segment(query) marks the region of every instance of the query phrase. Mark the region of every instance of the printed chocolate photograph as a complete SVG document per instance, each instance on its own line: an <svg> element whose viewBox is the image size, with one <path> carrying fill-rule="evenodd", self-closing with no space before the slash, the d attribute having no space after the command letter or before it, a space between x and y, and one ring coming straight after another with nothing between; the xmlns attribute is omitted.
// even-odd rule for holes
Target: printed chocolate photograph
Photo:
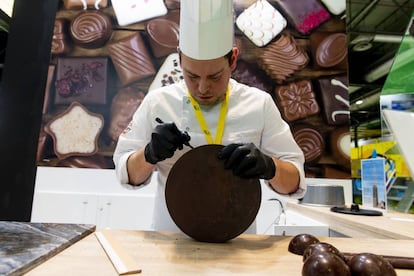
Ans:
<svg viewBox="0 0 414 276"><path fill-rule="evenodd" d="M37 166L114 169L112 158L119 135L124 131L147 92L183 80L177 48L179 41L180 1L149 1L139 7L118 1L83 1L63 0L56 14L50 62L37 155ZM306 178L350 178L350 154L347 39L344 10L332 1L282 1L241 1L234 1L234 45L239 48L237 65L232 74L232 78L239 82L264 90L272 96L283 118L289 125L295 140L304 153ZM61 128L50 128L60 122Z"/></svg>

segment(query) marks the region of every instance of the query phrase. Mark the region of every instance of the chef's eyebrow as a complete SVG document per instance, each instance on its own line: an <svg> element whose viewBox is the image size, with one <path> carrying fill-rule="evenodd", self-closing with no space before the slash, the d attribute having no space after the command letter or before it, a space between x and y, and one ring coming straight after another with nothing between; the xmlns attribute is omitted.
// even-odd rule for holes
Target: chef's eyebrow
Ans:
<svg viewBox="0 0 414 276"><path fill-rule="evenodd" d="M224 70L224 68L214 73L207 76L208 78L212 78L216 77L221 74L222 74L222 73ZM197 74L193 73L190 71L186 69L183 69L183 71L189 75L191 76L189 77L200 77Z"/></svg>

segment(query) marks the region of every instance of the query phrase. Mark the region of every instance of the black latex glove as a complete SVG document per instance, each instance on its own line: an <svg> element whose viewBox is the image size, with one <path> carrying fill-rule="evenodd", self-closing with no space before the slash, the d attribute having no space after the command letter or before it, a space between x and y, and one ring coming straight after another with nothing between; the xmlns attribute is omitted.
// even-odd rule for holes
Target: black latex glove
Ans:
<svg viewBox="0 0 414 276"><path fill-rule="evenodd" d="M264 154L252 143L245 144L241 143L234 143L228 145L221 149L218 155L219 159L225 160L225 169L232 169L234 174L243 178L255 178L270 179L274 177L276 172L276 168L272 158Z"/></svg>
<svg viewBox="0 0 414 276"><path fill-rule="evenodd" d="M174 123L161 123L155 127L154 131L151 136L151 141L146 145L144 153L145 159L148 163L155 164L166 159L172 157L177 149L183 149L183 145L189 141L190 137L187 132L181 132Z"/></svg>

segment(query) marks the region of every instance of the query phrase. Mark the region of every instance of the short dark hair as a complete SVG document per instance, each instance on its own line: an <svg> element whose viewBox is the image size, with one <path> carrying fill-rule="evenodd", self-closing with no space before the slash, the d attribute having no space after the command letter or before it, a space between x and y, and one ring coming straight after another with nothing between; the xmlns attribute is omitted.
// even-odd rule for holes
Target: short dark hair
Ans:
<svg viewBox="0 0 414 276"><path fill-rule="evenodd" d="M231 59L233 55L233 49L232 49L224 56L228 61L231 66Z"/></svg>

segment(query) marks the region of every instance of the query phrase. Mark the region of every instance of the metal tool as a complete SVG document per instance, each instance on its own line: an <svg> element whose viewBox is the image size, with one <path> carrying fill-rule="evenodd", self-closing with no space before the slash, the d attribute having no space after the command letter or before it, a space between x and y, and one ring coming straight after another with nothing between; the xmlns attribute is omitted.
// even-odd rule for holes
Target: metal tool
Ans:
<svg viewBox="0 0 414 276"><path fill-rule="evenodd" d="M188 140L186 139L182 139L184 140L183 144L191 148L191 149L195 149L194 148L189 142L189 138ZM181 131L182 135L186 137L190 137L187 131ZM156 116L155 121L159 123L164 123L164 121L158 117L157 118Z"/></svg>

